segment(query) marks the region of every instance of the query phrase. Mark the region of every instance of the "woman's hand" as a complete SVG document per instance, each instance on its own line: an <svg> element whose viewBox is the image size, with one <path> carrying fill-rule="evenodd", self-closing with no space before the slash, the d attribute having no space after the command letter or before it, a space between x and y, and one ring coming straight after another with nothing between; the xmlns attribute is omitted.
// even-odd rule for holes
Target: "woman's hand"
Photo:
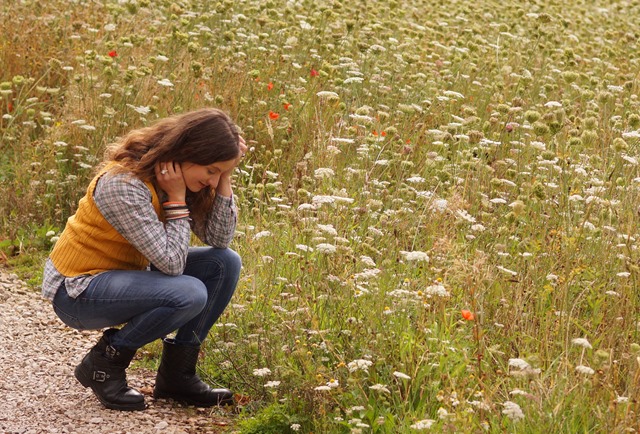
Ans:
<svg viewBox="0 0 640 434"><path fill-rule="evenodd" d="M236 158L234 166L230 169L224 172L220 176L220 178L216 192L222 196L229 197L232 195L231 181L231 177L235 169L239 164L242 159L245 155L248 150L245 139L240 136L239 141L240 155Z"/></svg>
<svg viewBox="0 0 640 434"><path fill-rule="evenodd" d="M168 162L161 162L157 164L155 168L156 178L158 185L168 196L168 201L175 202L185 202L186 194L186 187L181 168L181 163L170 161Z"/></svg>

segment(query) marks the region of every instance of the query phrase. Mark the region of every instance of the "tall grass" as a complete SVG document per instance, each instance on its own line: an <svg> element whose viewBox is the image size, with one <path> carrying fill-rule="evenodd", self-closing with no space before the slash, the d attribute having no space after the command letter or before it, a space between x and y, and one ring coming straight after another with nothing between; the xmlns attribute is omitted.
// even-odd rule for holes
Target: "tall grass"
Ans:
<svg viewBox="0 0 640 434"><path fill-rule="evenodd" d="M235 247L243 256L244 270L234 301L208 339L206 375L244 395L243 409L234 428L242 432L527 432L631 432L638 429L640 338L638 334L638 146L640 134L638 2L539 2L325 1L106 1L42 2L9 0L2 3L0 103L0 224L5 244L17 240L46 248L72 212L107 144L125 132L167 115L204 106L218 106L233 114L252 148L234 183L241 212Z"/></svg>

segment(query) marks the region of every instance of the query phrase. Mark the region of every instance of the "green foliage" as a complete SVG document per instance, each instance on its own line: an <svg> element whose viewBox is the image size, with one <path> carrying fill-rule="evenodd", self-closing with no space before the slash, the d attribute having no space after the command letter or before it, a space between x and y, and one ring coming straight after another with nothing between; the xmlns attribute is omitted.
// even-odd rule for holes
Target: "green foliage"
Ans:
<svg viewBox="0 0 640 434"><path fill-rule="evenodd" d="M278 434L293 433L294 431L290 428L299 418L287 416L286 407L279 404L273 403L268 406L263 408L254 415L249 418L243 420L238 426L240 434Z"/></svg>

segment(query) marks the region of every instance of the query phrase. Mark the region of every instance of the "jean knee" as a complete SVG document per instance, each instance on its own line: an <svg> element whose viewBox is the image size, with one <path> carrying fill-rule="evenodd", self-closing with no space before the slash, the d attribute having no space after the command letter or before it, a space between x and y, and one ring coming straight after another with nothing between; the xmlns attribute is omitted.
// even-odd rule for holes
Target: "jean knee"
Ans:
<svg viewBox="0 0 640 434"><path fill-rule="evenodd" d="M229 273L235 274L239 276L242 265L242 261L241 257L238 253L231 249L228 248L223 250L223 254L221 256L224 262L225 266L225 270L229 270Z"/></svg>
<svg viewBox="0 0 640 434"><path fill-rule="evenodd" d="M176 303L178 308L182 310L194 311L198 314L206 305L208 296L207 289L204 283L198 279L190 276L181 276L181 282L176 288L176 292L177 298Z"/></svg>

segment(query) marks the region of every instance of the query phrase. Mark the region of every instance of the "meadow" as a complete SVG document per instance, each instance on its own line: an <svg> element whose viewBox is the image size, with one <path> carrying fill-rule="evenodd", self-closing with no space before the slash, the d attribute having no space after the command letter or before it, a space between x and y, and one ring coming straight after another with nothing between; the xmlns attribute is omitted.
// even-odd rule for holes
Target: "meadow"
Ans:
<svg viewBox="0 0 640 434"><path fill-rule="evenodd" d="M242 403L229 431L244 433L404 433L423 432L488 433L637 433L640 414L639 256L640 32L640 1L559 1L303 0L118 0L4 0L0 6L0 243L5 261L37 287L43 259L82 195L106 146L128 131L165 116L205 106L221 107L237 121L251 149L233 179L240 213L234 248L242 255L244 268L234 300L207 340L204 376L243 395ZM157 361L158 347L148 348L149 364Z"/></svg>

